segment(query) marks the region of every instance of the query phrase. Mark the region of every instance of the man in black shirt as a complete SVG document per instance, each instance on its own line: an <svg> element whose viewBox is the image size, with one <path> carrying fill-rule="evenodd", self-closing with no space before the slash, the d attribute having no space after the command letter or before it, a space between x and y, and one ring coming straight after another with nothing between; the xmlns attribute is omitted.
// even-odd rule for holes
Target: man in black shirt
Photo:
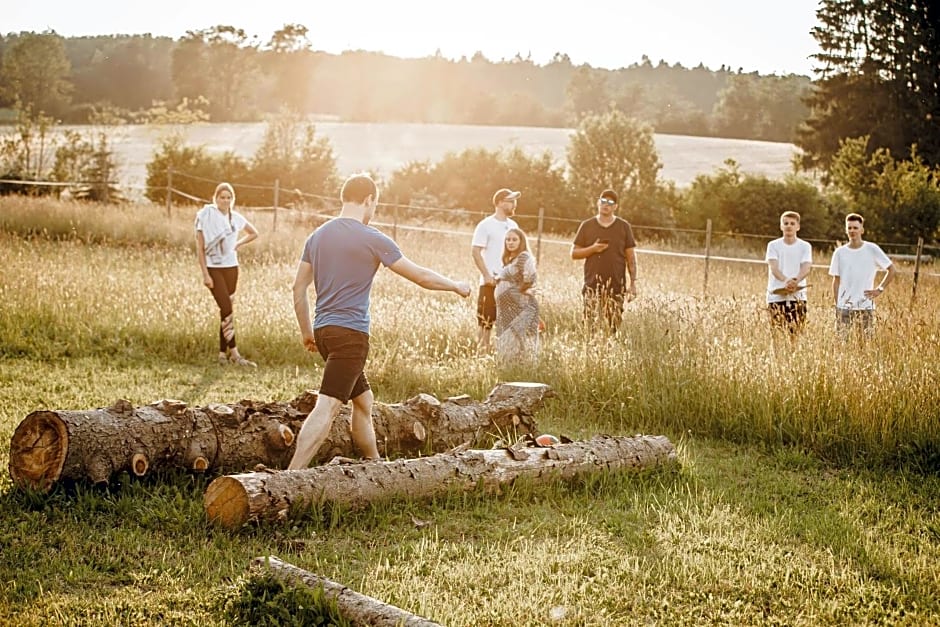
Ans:
<svg viewBox="0 0 940 627"><path fill-rule="evenodd" d="M597 322L602 314L610 331L616 331L620 325L624 302L627 297L631 300L637 295L637 267L635 251L636 244L630 224L614 214L618 204L618 197L615 191L608 189L603 191L597 201L597 215L581 223L571 249L571 258L575 260L584 259L584 284L582 289L585 319L589 323ZM630 278L630 285L625 284L627 272Z"/></svg>

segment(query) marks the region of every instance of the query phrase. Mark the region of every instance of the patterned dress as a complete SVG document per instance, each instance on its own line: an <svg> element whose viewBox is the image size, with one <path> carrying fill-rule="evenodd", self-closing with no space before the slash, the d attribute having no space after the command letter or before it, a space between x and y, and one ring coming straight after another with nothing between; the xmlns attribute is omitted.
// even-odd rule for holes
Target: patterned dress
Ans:
<svg viewBox="0 0 940 627"><path fill-rule="evenodd" d="M504 266L497 276L498 280L495 292L497 311L496 328L497 338L496 343L499 362L506 364L521 361L534 361L537 355L538 343L539 309L535 296L529 293L523 293L535 284L537 274L534 257L527 251L523 251L514 259Z"/></svg>

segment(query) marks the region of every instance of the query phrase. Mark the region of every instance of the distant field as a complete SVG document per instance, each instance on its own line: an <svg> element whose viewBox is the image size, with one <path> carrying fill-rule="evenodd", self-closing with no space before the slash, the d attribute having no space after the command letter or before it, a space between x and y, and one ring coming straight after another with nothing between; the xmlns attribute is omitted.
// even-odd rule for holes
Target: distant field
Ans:
<svg viewBox="0 0 940 627"><path fill-rule="evenodd" d="M519 147L531 154L540 154L546 150L552 151L559 163L564 163L571 129L430 124L318 122L316 126L318 133L330 139L341 175L366 169L388 174L412 160L438 160L447 153L474 147L493 149ZM655 141L663 166L661 177L682 186L688 185L698 174L711 172L729 158L735 159L744 171L778 178L791 170L790 162L797 149L791 144L757 141L656 134ZM233 150L242 157L251 157L262 141L266 125L262 123L237 123L233 124L202 124L180 127L129 125L113 131L114 146L125 185L142 186L146 177L146 163L151 160L154 146L161 136L177 128L183 130L190 144L205 145L216 151Z"/></svg>

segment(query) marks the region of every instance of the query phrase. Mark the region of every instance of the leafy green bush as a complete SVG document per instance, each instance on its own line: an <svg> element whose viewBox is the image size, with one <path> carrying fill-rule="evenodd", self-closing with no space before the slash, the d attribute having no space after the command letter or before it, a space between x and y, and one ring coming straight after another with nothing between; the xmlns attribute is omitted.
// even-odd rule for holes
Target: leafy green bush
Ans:
<svg viewBox="0 0 940 627"><path fill-rule="evenodd" d="M249 188L239 192L239 202L244 205L257 206L271 206L273 202L273 187L276 180L282 190L301 190L305 193L331 197L337 196L340 184L334 155L329 139L317 136L315 126L304 122L302 115L286 111L269 119L263 142L253 157L250 169L244 182L262 189ZM278 201L281 205L283 199L279 197Z"/></svg>
<svg viewBox="0 0 940 627"><path fill-rule="evenodd" d="M930 168L919 155L915 146L911 152L910 160L897 160L885 147L869 152L869 138L866 136L842 141L832 163L830 174L833 187L845 195L853 209L866 217L865 227L869 237L914 243L921 235L929 243L937 242L940 219L940 168Z"/></svg>
<svg viewBox="0 0 940 627"><path fill-rule="evenodd" d="M218 182L225 181L236 182L245 179L249 169L247 164L232 151L227 151L220 155L211 155L205 146L187 146L180 134L169 134L161 139L151 161L147 164L146 197L155 202L161 203L165 201L169 179L169 169L173 170L172 188L185 194L203 199L211 199Z"/></svg>
<svg viewBox="0 0 940 627"><path fill-rule="evenodd" d="M58 144L52 131L57 123L54 119L41 113L34 115L29 107L24 108L16 107L17 122L14 132L0 139L0 178L15 180L43 180L49 173L51 166L50 162L54 155ZM53 193L54 188L12 183L2 183L0 187L0 194L20 194L41 195Z"/></svg>
<svg viewBox="0 0 940 627"><path fill-rule="evenodd" d="M498 189L504 187L522 191L516 213L523 216L535 216L542 207L547 217L562 217L572 215L574 203L564 177L563 168L554 164L551 153L547 151L538 156L530 156L519 147L508 150L467 149L459 153L449 153L440 161L432 165L428 162L412 162L394 172L389 180L384 196L387 201L402 203L421 202L448 208L463 208L484 215L492 212L492 195Z"/></svg>
<svg viewBox="0 0 940 627"><path fill-rule="evenodd" d="M606 187L615 190L620 196L620 214L630 221L643 222L643 217L649 217L653 208L653 200L657 194L657 178L662 166L655 148L652 129L617 110L613 110L603 114L587 115L581 121L568 146L568 178L572 194L593 208L593 201Z"/></svg>
<svg viewBox="0 0 940 627"><path fill-rule="evenodd" d="M263 143L249 163L230 150L218 155L210 154L206 146L188 146L179 134L171 134L162 138L152 160L147 165L147 197L154 202L165 202L169 170L173 170L172 188L184 194L210 200L217 184L223 181L233 183L239 206L269 207L274 205L274 187L276 181L285 193L278 198L278 204L284 206L289 191L295 195L309 194L335 196L339 185L334 155L328 140L316 136L314 124L303 124L301 117L291 113L284 113L269 120Z"/></svg>
<svg viewBox="0 0 940 627"><path fill-rule="evenodd" d="M761 234L772 237L779 232L779 215L786 211L795 211L801 214L801 238L825 238L837 235L841 228L831 209L831 203L808 178L792 176L780 181L763 176L742 174L736 162L727 159L724 166L711 175L699 175L683 196L677 220L680 226L690 228L704 228L707 220L711 218L714 231Z"/></svg>
<svg viewBox="0 0 940 627"><path fill-rule="evenodd" d="M126 200L116 182L116 163L107 132L101 130L87 138L75 130L65 130L64 143L56 150L55 161L51 174L54 180L62 182L80 182L70 188L71 195L75 199L109 203Z"/></svg>

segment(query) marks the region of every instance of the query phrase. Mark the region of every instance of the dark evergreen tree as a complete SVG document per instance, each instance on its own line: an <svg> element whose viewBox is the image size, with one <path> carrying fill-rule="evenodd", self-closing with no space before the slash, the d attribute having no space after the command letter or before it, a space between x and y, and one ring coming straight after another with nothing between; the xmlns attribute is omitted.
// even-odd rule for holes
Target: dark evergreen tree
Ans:
<svg viewBox="0 0 940 627"><path fill-rule="evenodd" d="M821 50L816 56L819 79L807 101L812 113L798 135L798 143L806 153L803 166L828 169L842 139L864 136L870 137L869 150L887 148L896 156L910 155L910 146L917 144L918 152L927 164L940 164L940 43L938 37L940 6L932 0L882 0L822 0L817 13L819 24L812 30Z"/></svg>

